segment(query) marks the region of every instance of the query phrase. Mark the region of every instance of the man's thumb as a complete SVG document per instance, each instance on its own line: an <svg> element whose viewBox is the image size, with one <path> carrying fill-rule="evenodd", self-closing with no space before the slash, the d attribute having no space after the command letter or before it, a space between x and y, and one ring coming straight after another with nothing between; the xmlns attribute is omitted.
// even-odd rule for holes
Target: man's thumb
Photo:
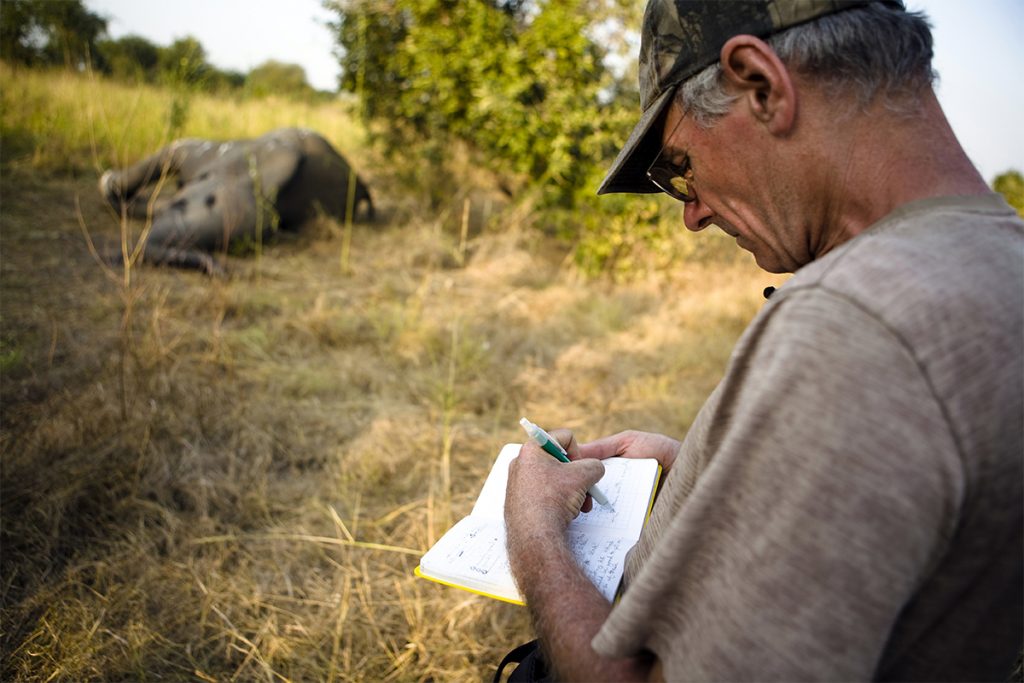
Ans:
<svg viewBox="0 0 1024 683"><path fill-rule="evenodd" d="M599 481L604 476L605 468L603 462L597 459L588 458L576 461L579 464L579 468L587 478L587 486L588 488Z"/></svg>

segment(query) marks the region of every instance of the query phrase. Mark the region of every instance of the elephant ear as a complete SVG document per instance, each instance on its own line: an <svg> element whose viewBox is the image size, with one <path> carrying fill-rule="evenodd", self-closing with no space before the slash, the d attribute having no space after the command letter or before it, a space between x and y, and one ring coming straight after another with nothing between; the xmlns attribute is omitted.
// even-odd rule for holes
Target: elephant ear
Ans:
<svg viewBox="0 0 1024 683"><path fill-rule="evenodd" d="M256 152L256 171L259 175L259 182L265 194L275 194L290 181L297 171L304 155L296 146L278 141L274 141Z"/></svg>

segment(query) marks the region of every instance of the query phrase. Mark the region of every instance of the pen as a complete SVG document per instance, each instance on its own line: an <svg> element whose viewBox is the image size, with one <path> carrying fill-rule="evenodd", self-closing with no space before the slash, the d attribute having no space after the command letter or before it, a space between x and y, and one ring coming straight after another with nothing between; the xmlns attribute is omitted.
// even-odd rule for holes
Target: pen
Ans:
<svg viewBox="0 0 1024 683"><path fill-rule="evenodd" d="M562 462L569 463L570 460L567 453L561 445L541 428L523 417L520 421L521 425L527 433L529 437L535 441L543 450ZM602 505L609 505L609 501L603 492L602 493L596 484L590 488L588 492L596 502Z"/></svg>

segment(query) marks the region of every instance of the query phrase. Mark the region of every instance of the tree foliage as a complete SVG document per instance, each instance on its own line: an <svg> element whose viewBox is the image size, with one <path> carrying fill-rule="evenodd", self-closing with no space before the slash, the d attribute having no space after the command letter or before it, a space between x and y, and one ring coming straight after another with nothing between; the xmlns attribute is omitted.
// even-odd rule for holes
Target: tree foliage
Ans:
<svg viewBox="0 0 1024 683"><path fill-rule="evenodd" d="M99 41L97 46L102 62L103 70L120 80L131 82L153 82L158 72L160 49L157 45L140 36L129 35L115 40L108 39Z"/></svg>
<svg viewBox="0 0 1024 683"><path fill-rule="evenodd" d="M36 67L61 67L78 71L88 68L126 82L160 84L211 92L240 91L245 83L246 74L218 69L207 61L206 51L198 40L190 36L178 39L168 46L158 46L145 38L133 35L112 39L107 36L107 19L86 9L80 0L4 0L0 17L0 58L10 63Z"/></svg>
<svg viewBox="0 0 1024 683"><path fill-rule="evenodd" d="M418 149L442 163L453 139L469 141L493 167L526 179L539 189L547 205L573 206L580 191L594 177L596 165L608 157L609 132L618 142L625 138L623 123L606 95L615 91L614 80L603 64L604 49L589 36L592 24L607 3L596 0L551 0L538 2L479 0L331 0L326 4L339 14L334 27L341 50L342 88L357 94L366 120L383 123L382 141L391 150Z"/></svg>
<svg viewBox="0 0 1024 683"><path fill-rule="evenodd" d="M107 29L106 19L86 9L81 0L4 0L0 16L0 57L10 62L28 65L63 65L68 68L80 69L89 64L97 53L97 42Z"/></svg>
<svg viewBox="0 0 1024 683"><path fill-rule="evenodd" d="M1021 216L1024 217L1024 177L1018 170L1012 169L1001 174L994 179L993 184L993 189L1003 195L1009 204L1014 207Z"/></svg>
<svg viewBox="0 0 1024 683"><path fill-rule="evenodd" d="M245 87L249 94L258 97L265 97L269 95L277 95L294 98L308 98L316 93L308 82L305 70L300 65L279 62L274 60L268 60L250 71L245 80Z"/></svg>
<svg viewBox="0 0 1024 683"><path fill-rule="evenodd" d="M166 83L174 85L187 85L197 87L203 86L209 77L212 69L207 60L206 52L199 41L190 35L175 40L170 46L160 49L158 57L159 69Z"/></svg>

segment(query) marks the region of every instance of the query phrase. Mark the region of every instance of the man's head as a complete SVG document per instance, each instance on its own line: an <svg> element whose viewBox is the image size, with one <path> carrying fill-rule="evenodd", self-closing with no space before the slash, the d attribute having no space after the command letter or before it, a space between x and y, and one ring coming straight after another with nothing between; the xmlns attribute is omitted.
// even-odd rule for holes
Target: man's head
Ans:
<svg viewBox="0 0 1024 683"><path fill-rule="evenodd" d="M746 34L765 39L786 65L819 80L837 93L854 91L865 104L880 92L898 94L932 84L932 42L928 24L921 16L904 11L901 0L752 0L741 2L715 0L649 0L644 17L639 64L642 117L597 193L623 192L638 193L663 191L649 182L646 172L661 146L660 134L666 108L674 100L706 126L727 110L732 98L722 89L721 49L731 37Z"/></svg>
<svg viewBox="0 0 1024 683"><path fill-rule="evenodd" d="M686 202L686 226L699 230L710 222L746 242L787 239L787 235L743 234L746 221L781 220L784 215L743 215L785 210L785 179L775 177L786 165L814 161L813 131L828 138L828 126L841 126L851 112L885 104L888 110L915 110L933 81L931 37L927 23L921 16L906 12L897 0L764 0L744 2L689 2L682 0L650 0L644 19L640 60L641 118L598 192L666 192ZM790 246L739 242L768 270L792 270L814 257L816 245L809 246L810 254L795 254ZM818 99L817 122L808 117L811 90ZM766 255L767 251L784 249L791 253ZM760 209L739 205L761 201ZM788 238L808 241L805 235L792 235ZM758 198L757 189L773 190Z"/></svg>

